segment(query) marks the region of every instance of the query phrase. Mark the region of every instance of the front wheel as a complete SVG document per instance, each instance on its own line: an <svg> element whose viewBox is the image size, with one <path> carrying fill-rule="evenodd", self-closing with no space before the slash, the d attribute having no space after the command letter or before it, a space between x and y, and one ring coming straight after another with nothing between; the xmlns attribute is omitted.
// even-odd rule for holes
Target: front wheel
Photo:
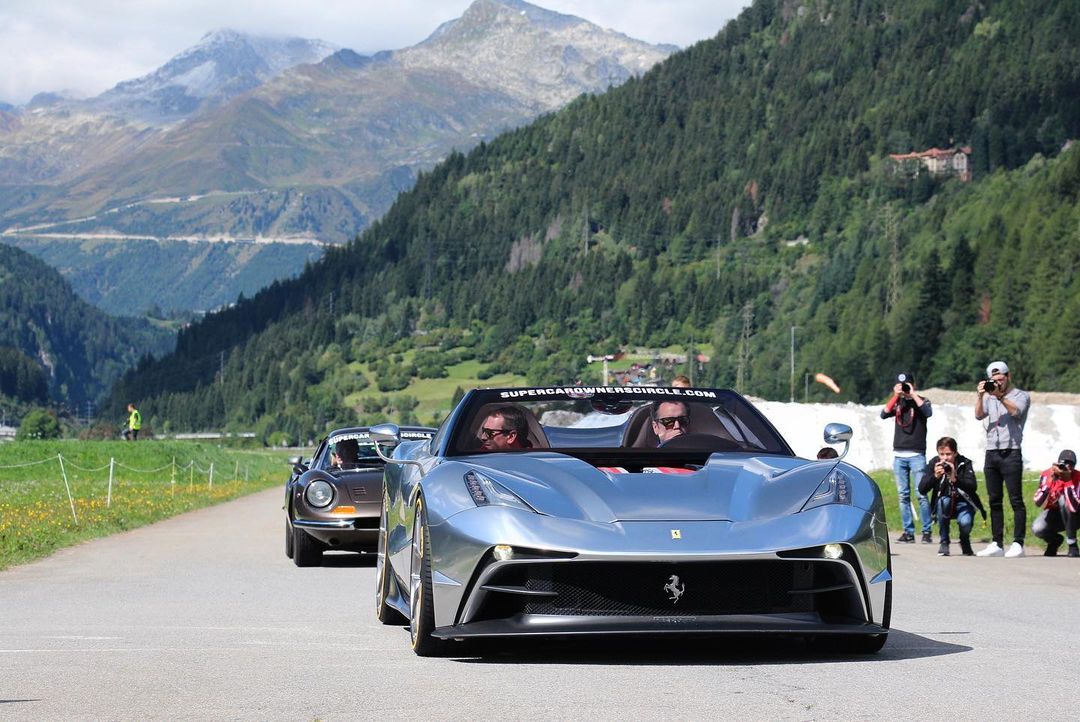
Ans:
<svg viewBox="0 0 1080 722"><path fill-rule="evenodd" d="M840 635L819 637L808 640L808 646L812 651L820 653L851 654L873 654L881 650L887 640L888 634L872 634L868 635Z"/></svg>
<svg viewBox="0 0 1080 722"><path fill-rule="evenodd" d="M293 529L291 524L288 519L286 519L285 528L285 553L286 557L292 559L294 555L294 548Z"/></svg>
<svg viewBox="0 0 1080 722"><path fill-rule="evenodd" d="M417 502L413 528L412 561L410 575L410 633L412 650L421 657L441 656L446 653L447 643L432 636L434 630L433 595L430 560L430 538L422 496Z"/></svg>
<svg viewBox="0 0 1080 722"><path fill-rule="evenodd" d="M390 594L393 573L386 558L387 545L386 543L387 527L386 504L385 499L380 522L380 527L377 545L376 594L375 603L377 620L384 625L404 625L409 621L386 601Z"/></svg>
<svg viewBox="0 0 1080 722"><path fill-rule="evenodd" d="M819 652L849 654L873 654L881 650L887 641L888 631L880 634L829 636L808 639L810 649ZM892 580L886 582L886 589L881 626L888 630L891 624L892 590Z"/></svg>
<svg viewBox="0 0 1080 722"><path fill-rule="evenodd" d="M298 567L306 567L321 566L322 560L323 548L320 543L294 524L292 528L293 558L294 564Z"/></svg>

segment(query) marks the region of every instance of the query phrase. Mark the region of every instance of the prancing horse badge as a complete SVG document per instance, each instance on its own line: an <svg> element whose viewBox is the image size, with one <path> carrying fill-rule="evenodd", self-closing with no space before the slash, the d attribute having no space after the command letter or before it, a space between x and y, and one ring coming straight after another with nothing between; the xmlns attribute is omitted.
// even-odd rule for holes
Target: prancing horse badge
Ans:
<svg viewBox="0 0 1080 722"><path fill-rule="evenodd" d="M677 529L671 529L671 538L677 540L681 539L681 530Z"/></svg>
<svg viewBox="0 0 1080 722"><path fill-rule="evenodd" d="M685 584L681 582L679 576L675 575L671 575L668 581L663 587L663 591L667 592L670 596L667 598L674 603L677 603L679 599L685 592Z"/></svg>

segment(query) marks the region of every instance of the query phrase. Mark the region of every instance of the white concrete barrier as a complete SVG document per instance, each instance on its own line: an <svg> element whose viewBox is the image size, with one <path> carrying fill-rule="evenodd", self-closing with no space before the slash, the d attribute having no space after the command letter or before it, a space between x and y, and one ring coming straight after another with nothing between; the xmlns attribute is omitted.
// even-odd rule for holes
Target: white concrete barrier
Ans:
<svg viewBox="0 0 1080 722"><path fill-rule="evenodd" d="M881 405L867 406L852 404L810 404L763 401L755 401L755 405L766 415L800 456L814 458L824 443L822 437L825 425L831 421L850 425L854 432L850 451L845 460L867 471L892 468L893 419L880 419ZM1033 399L1026 423L1022 449L1025 469L1042 471L1056 461L1059 450L1067 448L1080 452L1080 406L1072 404L1038 404ZM985 449L985 433L981 422L974 418L974 393L969 404L933 403L933 414L928 420L928 457L935 454L933 447L938 438L949 435L957 440L960 453L971 458L977 471L982 469ZM842 444L835 447L839 452L844 448Z"/></svg>

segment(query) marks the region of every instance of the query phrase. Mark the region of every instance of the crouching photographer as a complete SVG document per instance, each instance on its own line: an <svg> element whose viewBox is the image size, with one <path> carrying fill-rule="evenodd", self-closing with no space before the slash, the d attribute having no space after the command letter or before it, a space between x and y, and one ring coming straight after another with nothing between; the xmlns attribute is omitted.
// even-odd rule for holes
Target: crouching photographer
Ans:
<svg viewBox="0 0 1080 722"><path fill-rule="evenodd" d="M956 440L950 437L942 437L936 444L937 455L929 461L919 485L919 493L930 495L930 506L937 517L940 534L939 556L950 556L950 528L952 519L956 519L959 532L959 538L962 554L966 556L975 555L969 540L976 509L986 518L986 512L977 493L977 482L971 460L959 454Z"/></svg>
<svg viewBox="0 0 1080 722"><path fill-rule="evenodd" d="M1039 486L1034 496L1035 504L1044 509L1032 524L1032 532L1048 544L1043 556L1056 556L1062 540L1061 531L1065 531L1069 557L1080 557L1080 551L1077 546L1076 532L1080 522L1080 474L1076 469L1076 454L1070 450L1063 450L1055 464L1041 474Z"/></svg>

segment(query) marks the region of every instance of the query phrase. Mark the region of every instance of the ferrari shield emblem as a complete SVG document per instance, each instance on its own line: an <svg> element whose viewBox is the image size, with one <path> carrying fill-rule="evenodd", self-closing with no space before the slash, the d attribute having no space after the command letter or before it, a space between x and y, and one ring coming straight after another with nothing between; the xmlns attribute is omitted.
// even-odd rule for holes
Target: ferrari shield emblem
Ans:
<svg viewBox="0 0 1080 722"><path fill-rule="evenodd" d="M676 540L681 539L681 530L677 529L671 529L671 538Z"/></svg>

